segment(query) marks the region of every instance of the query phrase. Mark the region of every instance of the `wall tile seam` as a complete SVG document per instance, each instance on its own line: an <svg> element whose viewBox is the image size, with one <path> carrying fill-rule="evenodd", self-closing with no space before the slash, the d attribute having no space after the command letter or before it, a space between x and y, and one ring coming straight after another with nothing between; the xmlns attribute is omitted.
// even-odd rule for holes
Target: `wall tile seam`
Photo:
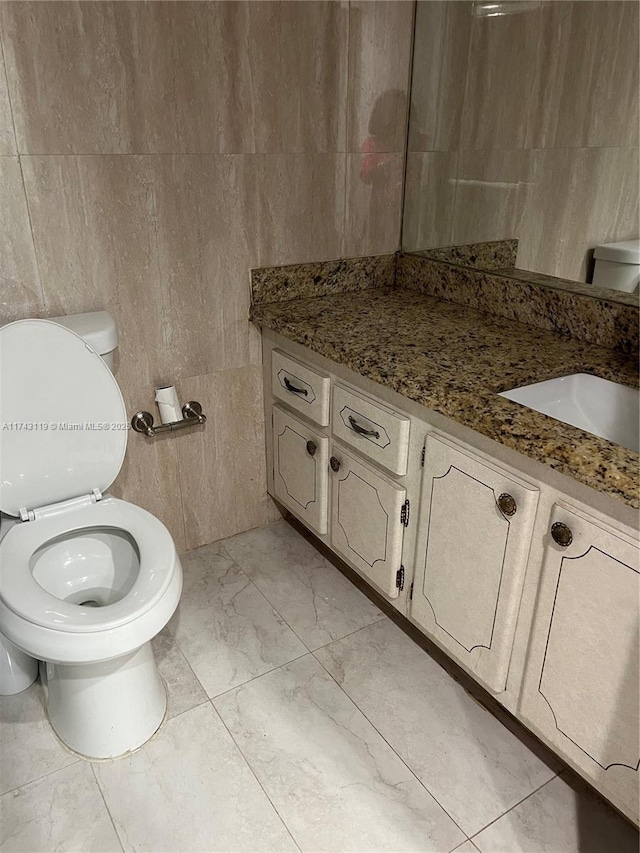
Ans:
<svg viewBox="0 0 640 853"><path fill-rule="evenodd" d="M542 21L542 3L540 3L537 12L537 33L533 79L534 83L527 93L527 113L526 120L524 124L524 133L521 148L530 150L527 145L530 131L530 123L532 116L535 85L540 68L541 56L542 30L543 30Z"/></svg>
<svg viewBox="0 0 640 853"><path fill-rule="evenodd" d="M82 157L95 157L99 156L120 157L175 157L179 156L190 157L240 157L315 156L358 156L363 157L368 155L358 149L346 148L337 148L328 150L306 149L301 150L293 149L283 149L251 151L236 150L230 151L210 150L196 151L192 150L156 151L149 150L131 151L113 151L107 150L85 151L44 151L22 150L17 146L16 152L0 156L61 157L73 156ZM399 155L404 154L404 150L397 150L392 147L381 149L376 153Z"/></svg>
<svg viewBox="0 0 640 853"><path fill-rule="evenodd" d="M17 158L20 171L20 179L29 226L29 233L31 240L31 245L36 271L38 288L41 295L43 310L46 316L51 316L51 311L48 305L48 300L41 273L40 261L38 248L33 225L33 220L31 208L29 201L29 195L24 177L24 173L21 154Z"/></svg>
<svg viewBox="0 0 640 853"><path fill-rule="evenodd" d="M4 78L6 85L12 133L13 133L14 151L9 153L7 156L15 156L19 154L19 149L16 131L13 105L9 83L8 79L6 61L3 40L3 34L1 26L0 29L0 58L2 61L2 70L4 74Z"/></svg>
<svg viewBox="0 0 640 853"><path fill-rule="evenodd" d="M345 111L344 131L345 135L345 148L349 148L351 124L350 117L350 88L349 84L350 80L352 59L350 42L351 36L351 16L353 0L348 0L346 19L346 32L345 89L344 99ZM345 158L343 181L342 220L341 254L344 255L346 250L347 238L348 195L349 179L349 170L347 161Z"/></svg>
<svg viewBox="0 0 640 853"><path fill-rule="evenodd" d="M640 150L640 138L637 145L577 145L533 147L515 148L511 147L463 148L465 147L417 150L408 150L407 155L434 154L459 154L482 153L538 152L547 151L562 151L611 150L634 151Z"/></svg>

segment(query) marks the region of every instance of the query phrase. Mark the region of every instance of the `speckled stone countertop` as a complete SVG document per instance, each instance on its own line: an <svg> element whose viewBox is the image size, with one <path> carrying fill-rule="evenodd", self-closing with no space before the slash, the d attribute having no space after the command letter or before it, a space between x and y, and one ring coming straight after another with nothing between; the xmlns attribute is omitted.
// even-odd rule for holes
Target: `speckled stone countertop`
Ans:
<svg viewBox="0 0 640 853"><path fill-rule="evenodd" d="M640 506L638 454L498 396L504 390L573 373L586 372L637 387L638 381L635 359L612 350L419 293L395 288L382 288L359 292L255 305L251 309L252 320L344 366L470 428L633 507Z"/></svg>

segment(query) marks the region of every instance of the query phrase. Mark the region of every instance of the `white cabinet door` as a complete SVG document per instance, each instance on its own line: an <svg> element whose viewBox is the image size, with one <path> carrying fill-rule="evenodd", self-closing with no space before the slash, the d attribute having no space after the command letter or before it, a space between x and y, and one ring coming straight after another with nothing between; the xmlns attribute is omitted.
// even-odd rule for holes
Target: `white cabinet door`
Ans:
<svg viewBox="0 0 640 853"><path fill-rule="evenodd" d="M576 765L630 815L638 815L638 769L640 757L639 644L639 577L638 542L565 504L555 504L551 518L519 712L523 719ZM556 543L552 535L568 537L567 528L573 540L565 547Z"/></svg>
<svg viewBox="0 0 640 853"><path fill-rule="evenodd" d="M405 514L403 508L406 496L406 490L387 479L334 444L331 459L332 474L331 541L333 548L390 598L398 597L399 589Z"/></svg>
<svg viewBox="0 0 640 853"><path fill-rule="evenodd" d="M430 636L473 673L481 683L495 693L505 690L506 681L539 491L518 478L484 462L452 443L429 434L426 445L411 618Z"/></svg>
<svg viewBox="0 0 640 853"><path fill-rule="evenodd" d="M273 447L275 496L278 500L318 533L325 534L327 529L328 475L328 439L276 405L273 409Z"/></svg>

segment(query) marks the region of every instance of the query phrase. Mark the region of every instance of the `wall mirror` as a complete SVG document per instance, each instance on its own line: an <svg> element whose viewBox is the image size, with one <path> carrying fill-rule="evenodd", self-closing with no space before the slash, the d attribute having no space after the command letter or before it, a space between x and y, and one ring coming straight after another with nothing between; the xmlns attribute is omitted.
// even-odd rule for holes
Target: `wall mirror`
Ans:
<svg viewBox="0 0 640 853"><path fill-rule="evenodd" d="M517 265L523 279L561 288L562 282L544 280L545 275L582 283L590 296L638 304L638 297L591 286L594 247L639 237L638 97L639 93L639 3L622 0L501 0L474 2L463 0L418 0L416 12L402 244L405 252L518 238Z"/></svg>

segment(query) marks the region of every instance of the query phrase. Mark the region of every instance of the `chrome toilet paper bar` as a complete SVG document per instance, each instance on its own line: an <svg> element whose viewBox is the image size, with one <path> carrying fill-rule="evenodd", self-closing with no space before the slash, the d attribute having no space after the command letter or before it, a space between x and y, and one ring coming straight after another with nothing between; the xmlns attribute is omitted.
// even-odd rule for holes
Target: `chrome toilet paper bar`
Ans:
<svg viewBox="0 0 640 853"><path fill-rule="evenodd" d="M206 416L203 414L201 405L196 401L186 402L182 409L183 418L174 422L164 423L158 426L154 425L154 419L152 414L146 411L138 411L133 417L131 421L131 425L134 431L145 434L150 437L167 432L179 430L184 428L206 423Z"/></svg>

